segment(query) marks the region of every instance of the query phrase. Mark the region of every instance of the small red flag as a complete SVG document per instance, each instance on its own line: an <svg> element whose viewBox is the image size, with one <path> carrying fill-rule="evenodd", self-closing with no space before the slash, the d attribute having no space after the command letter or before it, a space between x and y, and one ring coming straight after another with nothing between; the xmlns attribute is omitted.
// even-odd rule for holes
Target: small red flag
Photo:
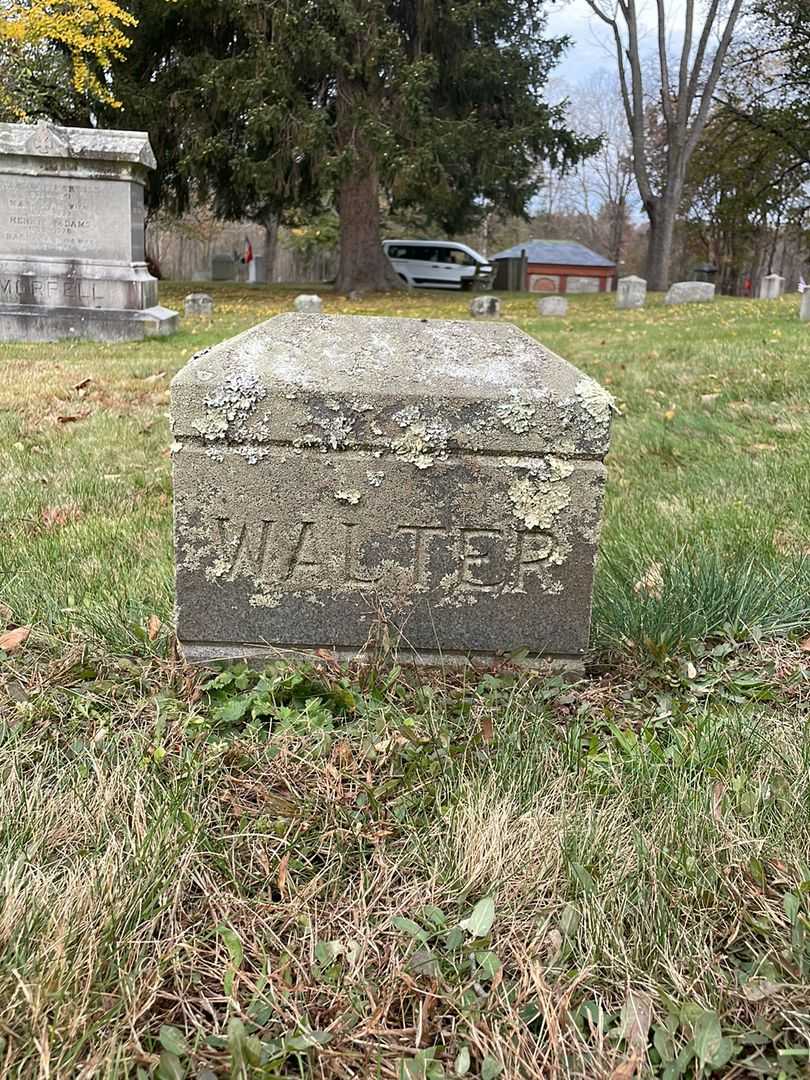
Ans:
<svg viewBox="0 0 810 1080"><path fill-rule="evenodd" d="M250 239L246 235L245 240L245 249L243 259L243 263L246 265L253 261L253 248Z"/></svg>

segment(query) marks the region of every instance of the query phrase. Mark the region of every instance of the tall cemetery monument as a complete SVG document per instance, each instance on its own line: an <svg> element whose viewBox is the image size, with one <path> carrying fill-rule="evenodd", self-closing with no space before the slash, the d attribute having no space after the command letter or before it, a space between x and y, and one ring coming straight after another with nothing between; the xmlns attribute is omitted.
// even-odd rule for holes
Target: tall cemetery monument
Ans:
<svg viewBox="0 0 810 1080"><path fill-rule="evenodd" d="M36 125L0 124L0 341L37 341L67 338L120 341L172 333L177 329L178 315L158 305L158 282L147 270L144 248L144 189L148 170L157 165L146 132L69 128L43 123Z"/></svg>

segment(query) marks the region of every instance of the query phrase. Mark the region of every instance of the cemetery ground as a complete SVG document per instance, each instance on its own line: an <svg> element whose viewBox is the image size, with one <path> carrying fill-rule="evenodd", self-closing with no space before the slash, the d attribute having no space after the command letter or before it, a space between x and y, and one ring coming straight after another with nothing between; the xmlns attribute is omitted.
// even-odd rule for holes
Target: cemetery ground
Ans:
<svg viewBox="0 0 810 1080"><path fill-rule="evenodd" d="M7 1077L450 1077L807 1076L810 1051L810 683L810 330L798 321L796 297L666 308L653 296L644 310L616 312L611 297L574 297L567 318L539 319L532 298L504 296L503 313L606 386L617 398L588 678L572 686L553 676L517 677L508 664L481 677L402 672L384 654L367 670L275 665L260 676L233 669L213 677L184 670L173 648L168 382L193 352L289 307L297 290L221 286L213 320L185 321L177 337L111 346L79 343L0 347L0 432L3 448L0 653L0 1072ZM467 317L468 296L426 293L348 302L324 292L326 311ZM181 310L184 287L162 287L161 302Z"/></svg>

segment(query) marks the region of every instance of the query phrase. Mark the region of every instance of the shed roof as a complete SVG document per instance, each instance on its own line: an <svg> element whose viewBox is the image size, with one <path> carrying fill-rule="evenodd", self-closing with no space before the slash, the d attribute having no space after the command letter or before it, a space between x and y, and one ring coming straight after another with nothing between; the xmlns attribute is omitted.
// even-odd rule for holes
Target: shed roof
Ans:
<svg viewBox="0 0 810 1080"><path fill-rule="evenodd" d="M525 251L529 262L533 263L601 267L615 267L614 263L580 244L572 241L531 239L496 254L494 260L517 258Z"/></svg>

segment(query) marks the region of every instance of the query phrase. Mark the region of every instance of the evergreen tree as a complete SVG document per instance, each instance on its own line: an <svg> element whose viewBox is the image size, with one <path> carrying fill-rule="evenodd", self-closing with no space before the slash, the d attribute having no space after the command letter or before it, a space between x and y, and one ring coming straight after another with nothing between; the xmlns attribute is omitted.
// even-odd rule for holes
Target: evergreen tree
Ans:
<svg viewBox="0 0 810 1080"><path fill-rule="evenodd" d="M451 233L468 228L494 206L505 213L522 214L536 189L539 161L563 168L596 146L566 129L562 108L546 105L541 91L565 41L544 39L545 0L263 0L135 0L131 8L139 21L130 59L116 69L114 86L128 126L146 126L166 164L152 197L164 197L167 187L180 207L191 193L212 198L218 214L269 220L288 210L334 204L340 216L340 262L336 287L342 290L396 287L399 283L381 248L379 214L381 194L393 209L420 208Z"/></svg>

